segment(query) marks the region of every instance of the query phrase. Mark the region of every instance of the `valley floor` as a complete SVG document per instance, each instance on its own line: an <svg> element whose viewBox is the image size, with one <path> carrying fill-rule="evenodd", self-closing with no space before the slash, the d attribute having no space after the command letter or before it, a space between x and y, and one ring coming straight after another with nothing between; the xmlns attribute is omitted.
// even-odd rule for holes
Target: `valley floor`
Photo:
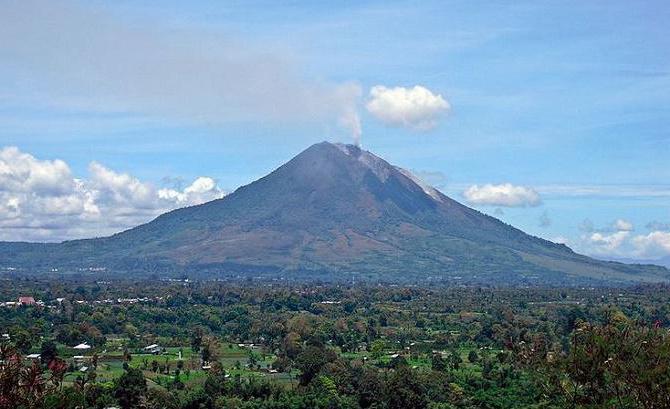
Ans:
<svg viewBox="0 0 670 409"><path fill-rule="evenodd" d="M455 287L433 288L410 286L284 284L242 281L136 280L97 281L89 277L58 280L38 278L0 279L0 334L0 408L107 408L461 408L548 408L575 407L641 408L670 406L670 287L660 285L630 288L501 288Z"/></svg>

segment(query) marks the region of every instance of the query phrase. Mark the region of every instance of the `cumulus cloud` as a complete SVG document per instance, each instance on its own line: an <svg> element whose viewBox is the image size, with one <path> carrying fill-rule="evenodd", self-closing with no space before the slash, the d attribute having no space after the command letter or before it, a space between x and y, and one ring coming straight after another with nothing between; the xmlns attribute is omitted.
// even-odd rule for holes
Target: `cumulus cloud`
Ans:
<svg viewBox="0 0 670 409"><path fill-rule="evenodd" d="M42 103L63 109L138 114L146 118L212 125L222 125L235 121L261 121L273 123L338 123L359 139L361 130L357 111L362 92L358 84L351 82L331 83L312 77L303 70L290 52L231 37L228 33L202 28L172 27L120 18L103 7L92 8L86 2L35 0L21 0L4 3L0 15L0 69L3 73L3 83L11 84L15 95L20 95L30 107Z"/></svg>
<svg viewBox="0 0 670 409"><path fill-rule="evenodd" d="M539 206L542 202L539 194L533 188L522 186L518 186L508 183L499 185L487 184L481 186L477 185L470 186L463 194L465 198L470 204L507 207L530 207Z"/></svg>
<svg viewBox="0 0 670 409"><path fill-rule="evenodd" d="M657 258L670 255L670 232L660 231L653 231L646 235L638 235L632 239L637 255L642 257Z"/></svg>
<svg viewBox="0 0 670 409"><path fill-rule="evenodd" d="M366 108L373 116L388 126L403 127L418 131L427 131L436 127L439 119L447 113L451 107L448 101L439 94L435 94L426 88L418 85L411 88L400 87L388 88L384 86L378 85L371 88Z"/></svg>
<svg viewBox="0 0 670 409"><path fill-rule="evenodd" d="M148 184L142 182L128 174L118 173L96 162L92 162L89 166L90 179L85 186L95 193L95 199L104 203L113 203L137 209L152 209L156 196L154 189Z"/></svg>
<svg viewBox="0 0 670 409"><path fill-rule="evenodd" d="M167 188L159 189L158 194L159 198L175 202L180 205L191 205L201 203L222 197L224 193L217 185L215 179L208 177L199 177L182 191Z"/></svg>
<svg viewBox="0 0 670 409"><path fill-rule="evenodd" d="M596 228L592 222L588 219L581 223L580 229L586 233L582 238L582 245L589 253L601 256L623 256L630 255L631 250L629 240L634 226L632 223L623 219L617 219L605 227L601 228Z"/></svg>
<svg viewBox="0 0 670 409"><path fill-rule="evenodd" d="M592 233L589 237L590 243L593 247L593 251L597 254L606 254L613 255L618 254L621 246L631 233L628 231L618 231L610 234L605 234L598 232Z"/></svg>
<svg viewBox="0 0 670 409"><path fill-rule="evenodd" d="M633 235L634 224L624 219L618 219L604 227L596 228L592 222L582 223L581 229L585 232L577 246L587 253L603 257L614 257L651 260L670 255L670 231L653 230L646 234ZM659 225L651 223L647 227L660 227Z"/></svg>
<svg viewBox="0 0 670 409"><path fill-rule="evenodd" d="M60 160L48 161L39 161L30 155L19 151L17 147L8 147L0 151L0 186L5 190L10 190L20 192L32 192L48 194L60 194L70 192L75 185L71 175L70 169L66 163Z"/></svg>
<svg viewBox="0 0 670 409"><path fill-rule="evenodd" d="M184 189L159 189L128 174L114 171L97 162L90 163L88 179L81 179L74 177L70 168L65 162L58 160L41 160L14 147L0 148L0 240L19 241L50 241L106 235L146 222L166 211L179 207L197 204L222 197L225 193L211 177L199 177Z"/></svg>

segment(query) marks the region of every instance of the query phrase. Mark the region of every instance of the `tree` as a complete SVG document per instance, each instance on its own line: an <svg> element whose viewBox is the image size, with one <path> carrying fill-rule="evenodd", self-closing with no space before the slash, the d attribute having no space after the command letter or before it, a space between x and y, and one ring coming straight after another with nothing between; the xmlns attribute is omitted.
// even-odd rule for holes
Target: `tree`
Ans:
<svg viewBox="0 0 670 409"><path fill-rule="evenodd" d="M53 359L57 357L57 348L55 343L51 340L43 341L40 350L40 357L41 361L44 365L48 365Z"/></svg>
<svg viewBox="0 0 670 409"><path fill-rule="evenodd" d="M459 353L455 350L452 350L449 356L449 363L452 368L457 370L460 368L460 364L463 362L461 357Z"/></svg>
<svg viewBox="0 0 670 409"><path fill-rule="evenodd" d="M163 389L159 388L150 388L147 393L147 409L175 409L179 408L179 404L175 396Z"/></svg>
<svg viewBox="0 0 670 409"><path fill-rule="evenodd" d="M113 390L111 390L111 387L106 384L89 384L85 391L85 397L86 403L88 408L101 408L112 407L116 405L116 402L113 396Z"/></svg>
<svg viewBox="0 0 670 409"><path fill-rule="evenodd" d="M600 326L580 324L573 334L569 353L565 355L551 354L549 360L546 353L535 345L522 345L517 353L517 361L526 367L532 368L536 374L535 380L546 391L553 394L566 407L666 408L670 406L670 334L663 329L644 327L619 320L610 321L610 325Z"/></svg>
<svg viewBox="0 0 670 409"><path fill-rule="evenodd" d="M257 364L258 362L258 358L256 353L251 349L249 349L248 352L248 363L249 367L253 369Z"/></svg>
<svg viewBox="0 0 670 409"><path fill-rule="evenodd" d="M129 409L138 407L141 401L142 397L146 395L147 389L146 381L141 370L129 367L124 374L118 378L115 384L115 391L114 395L118 400L120 406L124 409Z"/></svg>
<svg viewBox="0 0 670 409"><path fill-rule="evenodd" d="M12 409L16 408L33 409L42 408L45 402L45 398L56 391L60 384L60 379L55 379L56 376L62 376L63 371L56 373L52 372L50 378L45 378L42 368L34 361L30 366L24 365L21 355L14 349L6 345L0 344L0 379L0 409Z"/></svg>
<svg viewBox="0 0 670 409"><path fill-rule="evenodd" d="M428 403L423 386L416 373L406 366L402 366L395 371L391 377L387 386L388 409L421 409L426 408Z"/></svg>
<svg viewBox="0 0 670 409"><path fill-rule="evenodd" d="M479 357L476 351L473 349L472 351L471 349L468 355L468 361L471 363L476 363L479 359Z"/></svg>
<svg viewBox="0 0 670 409"><path fill-rule="evenodd" d="M371 343L370 349L371 355L373 359L378 359L382 356L384 351L386 347L386 343L382 340L378 339Z"/></svg>
<svg viewBox="0 0 670 409"><path fill-rule="evenodd" d="M301 350L300 342L301 338L299 334L294 332L289 332L284 338L281 345L285 355L291 359L295 359L297 357Z"/></svg>
<svg viewBox="0 0 670 409"><path fill-rule="evenodd" d="M209 344L205 344L201 351L201 358L203 363L208 362L210 361L211 357L211 353Z"/></svg>
<svg viewBox="0 0 670 409"><path fill-rule="evenodd" d="M196 352L200 351L201 345L202 345L203 333L202 329L200 327L196 327L193 331L191 335L191 341L190 339L191 347L192 351Z"/></svg>
<svg viewBox="0 0 670 409"><path fill-rule="evenodd" d="M303 385L307 385L317 375L324 365L337 359L337 356L335 352L324 347L308 346L296 359L296 367L301 371L300 378L300 383Z"/></svg>
<svg viewBox="0 0 670 409"><path fill-rule="evenodd" d="M447 364L440 353L434 353L431 358L431 365L433 370L441 372L445 371L447 368Z"/></svg>
<svg viewBox="0 0 670 409"><path fill-rule="evenodd" d="M27 330L20 328L15 328L11 333L11 338L14 345L20 352L24 353L28 353L32 347L33 343L33 338Z"/></svg>
<svg viewBox="0 0 670 409"><path fill-rule="evenodd" d="M212 369L208 374L203 386L205 393L213 399L217 397L225 394L228 389L228 383L226 379L226 374L224 370L218 365L214 365Z"/></svg>
<svg viewBox="0 0 670 409"><path fill-rule="evenodd" d="M380 405L384 395L384 385L376 369L368 368L364 368L360 378L358 392L358 401L361 408L368 408L375 404Z"/></svg>
<svg viewBox="0 0 670 409"><path fill-rule="evenodd" d="M291 365L291 360L286 357L279 356L272 364L272 368L275 369L280 372L285 372L289 369Z"/></svg>
<svg viewBox="0 0 670 409"><path fill-rule="evenodd" d="M56 388L60 388L63 379L68 368L67 363L63 360L59 358L53 358L47 365L48 368L51 374L51 381Z"/></svg>

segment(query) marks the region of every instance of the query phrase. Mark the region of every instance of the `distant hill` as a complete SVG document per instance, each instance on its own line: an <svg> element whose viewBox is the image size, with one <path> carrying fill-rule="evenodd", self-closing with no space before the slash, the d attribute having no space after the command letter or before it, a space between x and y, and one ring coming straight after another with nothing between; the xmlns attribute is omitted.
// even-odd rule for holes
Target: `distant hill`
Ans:
<svg viewBox="0 0 670 409"><path fill-rule="evenodd" d="M665 268L600 261L575 253L566 246L531 236L492 217L460 204L419 180L407 171L393 166L376 156L355 146L323 142L310 147L273 172L221 199L163 214L151 222L109 237L71 241L56 244L0 243L0 266L33 271L42 271L56 268L60 271L87 271L103 268L116 273L195 273L213 276L228 274L267 274L319 278L356 276L376 280L444 280L459 283L515 284L607 284L668 281L670 274Z"/></svg>
<svg viewBox="0 0 670 409"><path fill-rule="evenodd" d="M662 266L670 269L670 256L668 256L658 259L642 259L620 258L610 258L609 261L612 261L629 264L636 264L653 265Z"/></svg>

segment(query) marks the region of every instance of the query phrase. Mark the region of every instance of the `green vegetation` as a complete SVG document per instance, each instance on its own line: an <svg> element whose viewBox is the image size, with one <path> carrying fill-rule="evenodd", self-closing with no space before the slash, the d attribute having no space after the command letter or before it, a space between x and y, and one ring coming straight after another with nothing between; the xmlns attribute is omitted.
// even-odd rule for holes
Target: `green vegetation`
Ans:
<svg viewBox="0 0 670 409"><path fill-rule="evenodd" d="M18 281L0 280L0 297L9 301L29 293L45 305L1 307L0 332L7 335L0 343L0 409L9 408L388 408L670 408L670 287L660 286L619 289L595 288L427 288L419 287L271 284L267 282L163 281L158 280L99 282L74 277L60 282L37 278Z"/></svg>

